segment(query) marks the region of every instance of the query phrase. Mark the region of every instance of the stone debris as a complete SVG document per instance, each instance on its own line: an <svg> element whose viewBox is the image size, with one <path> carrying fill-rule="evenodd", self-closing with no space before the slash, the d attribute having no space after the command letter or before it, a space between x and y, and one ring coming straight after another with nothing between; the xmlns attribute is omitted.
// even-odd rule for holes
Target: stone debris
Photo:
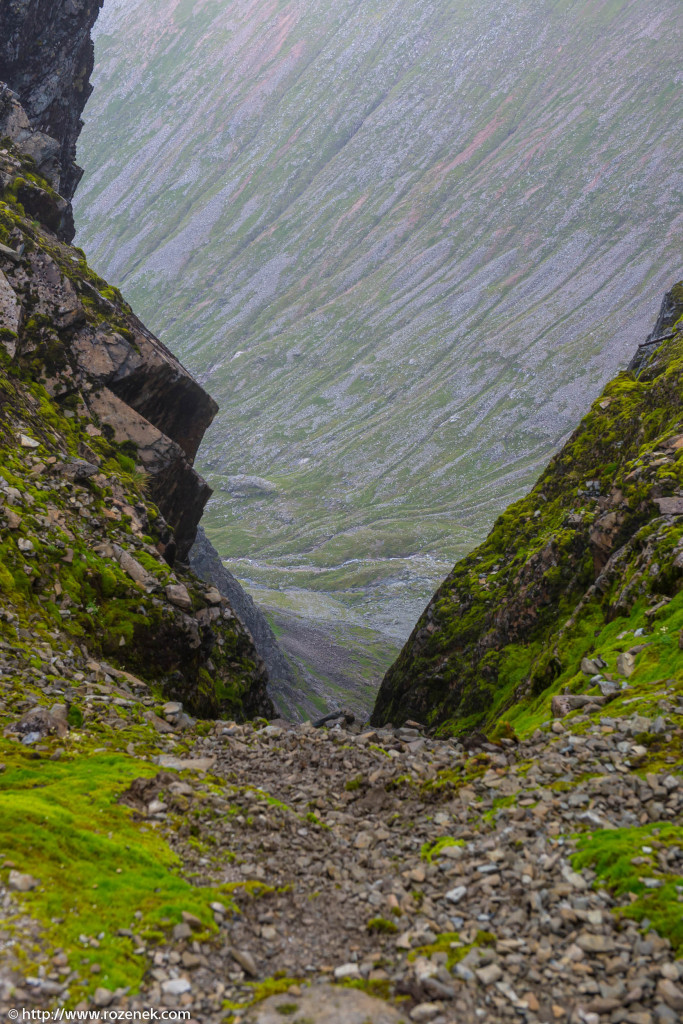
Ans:
<svg viewBox="0 0 683 1024"><path fill-rule="evenodd" d="M215 900L210 907L220 935L206 936L200 919L186 911L166 942L149 948L151 970L139 993L116 996L116 1007L188 1006L197 1022L217 1024L225 1019L224 1001L233 1009L227 1019L258 1024L277 1019L323 1021L435 1021L442 1024L519 1021L525 1024L676 1024L683 997L683 967L667 942L647 925L629 919L626 905L598 884L593 870L572 863L576 834L680 820L683 809L682 769L674 754L667 770L642 768L648 749L634 740L657 723L623 704L619 716L608 717L605 709L556 723L521 741L492 744L484 738L471 752L460 742L434 740L416 725L369 730L362 724L302 725L217 722L199 732L184 731L192 745L186 756L172 752L177 733L156 733L158 775L136 779L121 798L140 818L163 830L188 875L206 884L230 886L239 914ZM643 848L641 876L645 890L657 891L669 872L683 874L681 847ZM252 985L276 977L290 978L283 989L251 1007ZM663 692L661 716L665 730L678 723L674 693ZM181 701L168 701L156 709L169 718L183 714ZM105 664L90 661L92 675L113 680ZM41 988L43 1004L61 995ZM106 998L98 988L91 1005ZM211 860L202 852L210 839ZM122 711L137 705L128 697Z"/></svg>

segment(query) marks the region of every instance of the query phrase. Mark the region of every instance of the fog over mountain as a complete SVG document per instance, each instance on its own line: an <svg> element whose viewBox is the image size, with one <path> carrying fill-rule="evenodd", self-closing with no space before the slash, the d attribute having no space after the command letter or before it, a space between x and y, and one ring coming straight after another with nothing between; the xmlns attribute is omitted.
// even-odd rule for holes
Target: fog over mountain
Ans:
<svg viewBox="0 0 683 1024"><path fill-rule="evenodd" d="M270 609L275 630L311 687L324 675L320 706L352 677L360 701L367 700L393 652L452 563L486 533L497 512L526 490L544 462L649 330L664 290L682 273L680 4L675 0L512 0L504 5L479 0L107 0L97 31L94 88L78 153L86 172L75 203L79 244L217 399L221 408L197 461L215 491L204 526L232 569Z"/></svg>

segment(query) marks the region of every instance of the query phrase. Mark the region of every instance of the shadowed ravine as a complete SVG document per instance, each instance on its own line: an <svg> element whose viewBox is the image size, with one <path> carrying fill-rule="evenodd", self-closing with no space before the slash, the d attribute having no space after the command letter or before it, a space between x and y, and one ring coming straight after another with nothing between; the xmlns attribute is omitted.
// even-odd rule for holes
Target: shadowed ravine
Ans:
<svg viewBox="0 0 683 1024"><path fill-rule="evenodd" d="M679 71L677 0L479 3L424 0L235 2L132 0L107 4L97 31L95 86L78 152L87 172L76 202L80 243L215 395L221 408L200 452L199 465L214 489L205 527L222 555L256 595L308 591L305 613L318 629L330 598L350 610L390 658L455 560L481 539L505 504L524 493L549 456L650 328L662 294L680 274ZM244 490L234 479L245 475L267 483Z"/></svg>

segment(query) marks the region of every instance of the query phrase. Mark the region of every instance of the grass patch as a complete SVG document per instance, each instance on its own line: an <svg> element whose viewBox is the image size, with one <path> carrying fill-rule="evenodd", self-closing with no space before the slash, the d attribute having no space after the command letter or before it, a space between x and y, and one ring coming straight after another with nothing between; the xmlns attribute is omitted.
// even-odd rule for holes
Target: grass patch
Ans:
<svg viewBox="0 0 683 1024"><path fill-rule="evenodd" d="M620 908L618 913L640 922L647 922L661 935L669 939L675 951L683 950L683 827L669 824L598 831L578 839L578 851L572 858L574 867L578 870L589 866L597 873L597 883L612 890L616 896L625 896L631 901ZM668 870L663 868L659 858L662 851L668 854ZM648 887L646 880L656 879L659 884L656 888Z"/></svg>
<svg viewBox="0 0 683 1024"><path fill-rule="evenodd" d="M157 768L118 754L93 754L56 762L35 760L10 743L2 744L2 757L8 768L0 777L0 856L16 863L18 869L34 876L41 883L37 889L19 898L24 909L43 924L46 945L66 951L71 968L87 976L92 962L102 965L96 984L113 989L121 986L138 987L147 968L147 957L136 953L137 941L117 934L120 929L130 929L148 945L162 940L170 928L181 920L183 910L198 916L208 933L216 931L209 902L225 898L218 890L194 887L178 874L179 860L155 829L134 822L130 810L117 803L118 796L134 778L154 776ZM72 1000L95 987L95 979L85 978L81 985L71 985Z"/></svg>

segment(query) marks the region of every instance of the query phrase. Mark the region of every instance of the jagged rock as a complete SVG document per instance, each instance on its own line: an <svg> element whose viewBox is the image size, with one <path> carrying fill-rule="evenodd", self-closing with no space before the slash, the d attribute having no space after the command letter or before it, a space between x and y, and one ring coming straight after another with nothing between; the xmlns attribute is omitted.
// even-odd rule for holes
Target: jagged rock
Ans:
<svg viewBox="0 0 683 1024"><path fill-rule="evenodd" d="M355 720L355 716L352 712L345 710L338 710L329 713L313 722L313 727L317 729L335 722L343 722L348 725L352 725Z"/></svg>
<svg viewBox="0 0 683 1024"><path fill-rule="evenodd" d="M117 442L131 441L136 445L140 462L150 476L150 494L159 505L166 519L176 524L174 533L179 558L184 560L194 541L198 522L211 491L192 467L183 449L109 389L105 388L89 397L90 410L112 429Z"/></svg>
<svg viewBox="0 0 683 1024"><path fill-rule="evenodd" d="M637 352L628 367L634 373L639 374L647 367L662 339L669 333L683 313L683 283L678 283L664 296L655 326L645 342L640 345Z"/></svg>
<svg viewBox="0 0 683 1024"><path fill-rule="evenodd" d="M85 481L96 475L99 471L99 467L85 460L71 457L66 460L59 468L62 475L76 482L80 482Z"/></svg>
<svg viewBox="0 0 683 1024"><path fill-rule="evenodd" d="M170 603L185 610L192 610L192 600L186 587L182 584L170 584L165 589L165 594Z"/></svg>
<svg viewBox="0 0 683 1024"><path fill-rule="evenodd" d="M67 708L63 705L56 704L50 709L43 706L35 707L28 712L12 727L11 731L21 737L23 744L32 744L49 735L66 736L69 730L67 716Z"/></svg>
<svg viewBox="0 0 683 1024"><path fill-rule="evenodd" d="M0 272L0 342L12 358L16 353L16 339L2 334L8 331L16 335L19 329L21 308L16 295L1 269Z"/></svg>
<svg viewBox="0 0 683 1024"><path fill-rule="evenodd" d="M21 152L34 159L39 173L48 180L55 190L59 191L61 174L60 159L61 155L59 142L43 132L34 129L19 98L4 82L0 81L0 135L12 139ZM0 59L0 80L3 78L3 64Z"/></svg>
<svg viewBox="0 0 683 1024"><path fill-rule="evenodd" d="M400 724L408 717L427 718L433 726L466 722L470 730L487 721L493 706L515 707L536 699L561 677L571 686L571 667L566 660L580 623L592 615L595 620L580 669L595 683L605 661L591 655L608 623L620 616L628 617L642 601L640 632L656 619L663 621L673 596L681 587L675 519L659 510L675 513L680 496L663 497L670 475L662 476L662 468L671 464L668 447L679 435L678 406L671 397L681 383L683 323L672 322L668 340L660 345L638 381L631 379L628 405L615 401L622 382L607 384L603 401L598 401L547 467L532 492L498 519L485 543L457 564L428 606L398 658L383 680L371 719L372 725ZM681 307L683 284L675 285L666 304L672 318ZM507 570L482 576L481 566L493 563ZM564 715L568 704L556 697L553 714ZM590 714L605 699L603 695L583 705ZM559 541L558 524L565 524Z"/></svg>
<svg viewBox="0 0 683 1024"><path fill-rule="evenodd" d="M617 661L617 671L622 675L628 678L631 676L635 669L635 658L633 654L629 652L625 652L620 654L619 655Z"/></svg>
<svg viewBox="0 0 683 1024"><path fill-rule="evenodd" d="M195 457L199 444L217 409L217 405L159 340L134 316L130 315L131 335L129 340L112 329L82 330L73 339L73 349L87 379L107 388L179 446L190 461Z"/></svg>
<svg viewBox="0 0 683 1024"><path fill-rule="evenodd" d="M81 127L81 113L92 90L89 81L94 61L90 32L104 0L17 0L0 6L0 81L4 81L18 94L32 127L56 139L59 155L59 191L70 200L82 173L75 162L77 140Z"/></svg>
<svg viewBox="0 0 683 1024"><path fill-rule="evenodd" d="M655 501L662 515L671 515L676 516L683 515L683 496L668 497L656 498Z"/></svg>

